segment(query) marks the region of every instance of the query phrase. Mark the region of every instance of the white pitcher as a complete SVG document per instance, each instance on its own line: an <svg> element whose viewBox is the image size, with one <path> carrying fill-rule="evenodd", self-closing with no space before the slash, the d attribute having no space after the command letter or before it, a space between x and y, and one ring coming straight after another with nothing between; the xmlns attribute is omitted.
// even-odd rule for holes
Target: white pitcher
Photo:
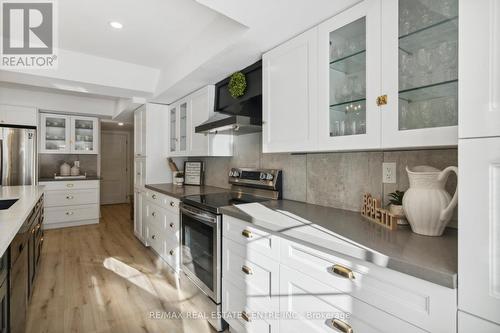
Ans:
<svg viewBox="0 0 500 333"><path fill-rule="evenodd" d="M453 215L453 211L457 204L458 198L456 189L452 199L444 188L450 172L454 172L458 175L458 168L454 166L448 167L442 171L438 169L428 166L418 166L411 169L407 165L406 170L408 174L410 184L410 188L405 192L403 199L403 209L414 233L430 236L440 236Z"/></svg>

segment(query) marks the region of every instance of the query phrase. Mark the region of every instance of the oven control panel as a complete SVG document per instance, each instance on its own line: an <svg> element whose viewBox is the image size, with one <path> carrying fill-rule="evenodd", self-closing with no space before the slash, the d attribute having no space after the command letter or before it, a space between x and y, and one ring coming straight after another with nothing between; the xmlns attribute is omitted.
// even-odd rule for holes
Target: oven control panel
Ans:
<svg viewBox="0 0 500 333"><path fill-rule="evenodd" d="M263 188L276 189L276 187L281 185L281 170L275 169L262 169L240 168L232 168L229 172L229 183L234 184L245 186L245 185L250 187L255 186Z"/></svg>

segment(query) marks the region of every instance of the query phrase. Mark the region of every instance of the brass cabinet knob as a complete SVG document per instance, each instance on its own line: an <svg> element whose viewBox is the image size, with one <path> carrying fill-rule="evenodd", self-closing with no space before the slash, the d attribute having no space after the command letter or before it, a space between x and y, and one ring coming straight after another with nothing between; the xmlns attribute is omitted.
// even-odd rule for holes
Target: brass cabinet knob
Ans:
<svg viewBox="0 0 500 333"><path fill-rule="evenodd" d="M332 269L334 273L345 278L351 279L351 280L355 279L354 272L350 269L341 265L337 264L333 265Z"/></svg>
<svg viewBox="0 0 500 333"><path fill-rule="evenodd" d="M386 104L388 103L387 99L388 99L387 95L382 95L377 97L376 102L377 106L387 105Z"/></svg>
<svg viewBox="0 0 500 333"><path fill-rule="evenodd" d="M250 320L250 316L245 312L247 311L242 311L241 314L242 319L243 319L248 322L252 321Z"/></svg>
<svg viewBox="0 0 500 333"><path fill-rule="evenodd" d="M244 236L246 238L252 238L253 236L252 232L246 229L242 231L242 236Z"/></svg>
<svg viewBox="0 0 500 333"><path fill-rule="evenodd" d="M252 275L253 274L253 270L247 266L245 265L243 265L242 268L241 268L244 273L248 275Z"/></svg>
<svg viewBox="0 0 500 333"><path fill-rule="evenodd" d="M339 331L345 333L354 333L354 332L351 326L343 321L338 319L329 319L328 321L327 319L326 325L331 328Z"/></svg>

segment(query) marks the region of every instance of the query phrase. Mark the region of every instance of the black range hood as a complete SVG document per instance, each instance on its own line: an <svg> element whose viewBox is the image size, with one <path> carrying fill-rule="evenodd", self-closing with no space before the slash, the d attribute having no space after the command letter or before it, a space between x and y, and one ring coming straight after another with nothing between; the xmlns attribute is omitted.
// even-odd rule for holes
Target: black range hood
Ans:
<svg viewBox="0 0 500 333"><path fill-rule="evenodd" d="M240 71L245 74L247 86L245 93L242 97L235 99L230 94L228 88L230 77L223 80L215 85L215 92L214 115L209 119L195 128L195 133L215 133L232 132L235 134L243 134L261 131L262 121L262 62L259 61Z"/></svg>

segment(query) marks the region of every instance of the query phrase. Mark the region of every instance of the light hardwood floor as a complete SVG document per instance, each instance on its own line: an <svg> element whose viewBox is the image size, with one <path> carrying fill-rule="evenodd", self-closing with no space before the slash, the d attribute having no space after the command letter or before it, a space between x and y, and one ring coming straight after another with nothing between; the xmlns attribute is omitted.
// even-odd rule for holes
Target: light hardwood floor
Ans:
<svg viewBox="0 0 500 333"><path fill-rule="evenodd" d="M102 206L102 217L99 225L86 226L45 231L44 244L40 269L28 313L27 333L88 332L109 332L132 333L145 332L192 333L215 332L206 321L191 319L152 319L150 313L157 311L164 313L173 312L177 313L195 311L189 301L189 297L185 297L176 286L176 281L165 263L154 253L142 245L134 236L128 205Z"/></svg>

